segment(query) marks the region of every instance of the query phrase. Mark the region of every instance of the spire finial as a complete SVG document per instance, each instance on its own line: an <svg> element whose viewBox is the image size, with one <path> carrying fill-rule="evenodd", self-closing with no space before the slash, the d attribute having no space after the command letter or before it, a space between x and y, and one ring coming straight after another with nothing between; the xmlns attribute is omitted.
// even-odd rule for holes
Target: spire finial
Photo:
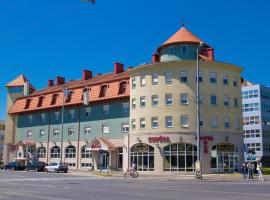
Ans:
<svg viewBox="0 0 270 200"><path fill-rule="evenodd" d="M181 20L181 25L184 29L185 27L184 17L182 15Z"/></svg>

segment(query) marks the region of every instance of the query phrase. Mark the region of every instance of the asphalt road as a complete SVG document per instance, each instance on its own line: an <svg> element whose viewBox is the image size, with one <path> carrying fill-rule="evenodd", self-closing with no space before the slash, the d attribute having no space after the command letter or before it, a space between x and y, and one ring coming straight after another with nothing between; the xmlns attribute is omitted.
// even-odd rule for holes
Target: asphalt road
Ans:
<svg viewBox="0 0 270 200"><path fill-rule="evenodd" d="M212 200L258 200L270 200L270 181L254 181L232 182L226 182L218 181L206 182L183 180L166 180L161 178L147 179L140 178L134 179L130 178L124 179L120 177L109 177L79 176L68 174L62 174L35 172L23 172L4 171L0 170L0 199L21 200L32 200L36 199L41 200L130 200L138 199L143 200L175 200L173 199L182 200Z"/></svg>

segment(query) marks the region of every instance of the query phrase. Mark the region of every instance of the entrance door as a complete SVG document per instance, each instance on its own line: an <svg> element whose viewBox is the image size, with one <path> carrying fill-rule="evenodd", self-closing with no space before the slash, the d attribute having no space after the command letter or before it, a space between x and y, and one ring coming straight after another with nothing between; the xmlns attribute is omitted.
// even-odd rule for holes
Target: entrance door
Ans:
<svg viewBox="0 0 270 200"><path fill-rule="evenodd" d="M103 152L99 154L99 169L107 169L108 164L109 154L107 151L103 151Z"/></svg>

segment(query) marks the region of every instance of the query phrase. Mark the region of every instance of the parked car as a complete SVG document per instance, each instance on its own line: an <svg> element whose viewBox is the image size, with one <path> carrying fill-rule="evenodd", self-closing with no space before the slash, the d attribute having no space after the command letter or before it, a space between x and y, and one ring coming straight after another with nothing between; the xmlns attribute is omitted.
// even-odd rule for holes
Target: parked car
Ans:
<svg viewBox="0 0 270 200"><path fill-rule="evenodd" d="M4 169L4 162L2 161L0 161L0 169Z"/></svg>
<svg viewBox="0 0 270 200"><path fill-rule="evenodd" d="M11 162L9 163L4 166L5 171L6 170L8 169L17 170L24 170L25 169L25 165L23 163L17 162Z"/></svg>
<svg viewBox="0 0 270 200"><path fill-rule="evenodd" d="M44 170L47 165L45 162L35 161L31 161L33 162L29 162L26 166L26 170L28 171L31 170L40 171L44 171Z"/></svg>
<svg viewBox="0 0 270 200"><path fill-rule="evenodd" d="M66 163L62 163L56 162L57 163L52 163L45 167L45 172L57 172L55 173L62 172L67 173L68 171L68 165Z"/></svg>

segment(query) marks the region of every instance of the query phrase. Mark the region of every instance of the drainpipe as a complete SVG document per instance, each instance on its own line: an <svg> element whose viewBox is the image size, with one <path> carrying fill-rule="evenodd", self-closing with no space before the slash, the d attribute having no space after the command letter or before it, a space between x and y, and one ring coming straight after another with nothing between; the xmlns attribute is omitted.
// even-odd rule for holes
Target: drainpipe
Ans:
<svg viewBox="0 0 270 200"><path fill-rule="evenodd" d="M50 123L51 119L51 114L49 110L48 113L48 130L47 145L47 154L46 152L47 156L46 154L47 158L46 161L48 164L49 160L49 148L50 134L50 125L51 121Z"/></svg>
<svg viewBox="0 0 270 200"><path fill-rule="evenodd" d="M80 148L80 107L78 107L78 133L77 148L77 170L79 167L79 162Z"/></svg>

